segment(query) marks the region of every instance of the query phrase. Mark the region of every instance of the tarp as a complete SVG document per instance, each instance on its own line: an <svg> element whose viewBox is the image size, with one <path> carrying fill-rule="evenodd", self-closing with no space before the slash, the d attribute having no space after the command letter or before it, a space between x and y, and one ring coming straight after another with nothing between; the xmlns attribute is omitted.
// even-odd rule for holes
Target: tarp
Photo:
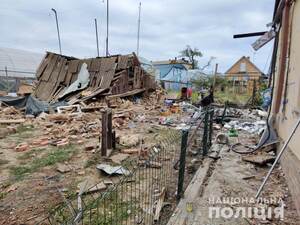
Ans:
<svg viewBox="0 0 300 225"><path fill-rule="evenodd" d="M41 101L37 99L31 95L27 95L24 97L10 97L8 96L0 97L0 101L9 106L12 106L18 109L23 108L25 108L25 112L28 116L28 114L36 116L43 112L49 112L49 108L54 110L58 107L60 106L64 106L68 105L66 102L62 101L52 104L50 104L44 101Z"/></svg>

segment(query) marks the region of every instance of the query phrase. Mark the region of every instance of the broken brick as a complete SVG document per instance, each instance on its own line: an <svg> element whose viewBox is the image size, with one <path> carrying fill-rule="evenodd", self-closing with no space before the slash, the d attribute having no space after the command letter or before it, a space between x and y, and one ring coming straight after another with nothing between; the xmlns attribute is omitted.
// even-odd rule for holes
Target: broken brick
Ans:
<svg viewBox="0 0 300 225"><path fill-rule="evenodd" d="M29 149L29 145L26 143L20 143L20 144L16 146L15 150L18 152L28 151L27 150Z"/></svg>

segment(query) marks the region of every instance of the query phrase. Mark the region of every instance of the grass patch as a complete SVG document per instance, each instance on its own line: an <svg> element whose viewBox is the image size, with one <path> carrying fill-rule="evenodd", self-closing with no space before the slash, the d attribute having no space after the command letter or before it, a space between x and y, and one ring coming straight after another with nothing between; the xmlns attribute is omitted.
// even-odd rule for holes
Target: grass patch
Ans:
<svg viewBox="0 0 300 225"><path fill-rule="evenodd" d="M87 160L84 166L86 168L88 168L97 164L100 162L100 158L99 155L101 154L94 154L92 157Z"/></svg>
<svg viewBox="0 0 300 225"><path fill-rule="evenodd" d="M2 192L0 192L0 200L4 199L7 194L8 193Z"/></svg>
<svg viewBox="0 0 300 225"><path fill-rule="evenodd" d="M48 153L39 158L36 158L30 162L26 165L22 166L15 166L10 168L10 172L13 177L17 180L18 180L22 179L25 175L36 172L37 171L41 168L48 166L50 166L56 164L56 163L65 161L69 159L73 156L76 151L76 150L73 145L70 145L64 148L59 148L55 147Z"/></svg>
<svg viewBox="0 0 300 225"><path fill-rule="evenodd" d="M214 95L215 99L215 101L220 102L218 103L224 104L226 101L237 104L246 104L250 97L251 97L249 94L245 93L236 93L232 90L231 89L227 89L223 92L219 91L216 91Z"/></svg>
<svg viewBox="0 0 300 225"><path fill-rule="evenodd" d="M36 153L40 152L44 149L37 148L35 149L33 149L24 153L24 154L17 157L17 159L21 160L25 160L30 159L36 156Z"/></svg>
<svg viewBox="0 0 300 225"><path fill-rule="evenodd" d="M34 132L36 131L33 125L21 125L17 127L16 131L17 132L9 136L12 137L17 143L21 143L22 141L22 139L32 138Z"/></svg>
<svg viewBox="0 0 300 225"><path fill-rule="evenodd" d="M115 190L112 189L110 193L106 193L102 198L95 199L86 194L84 197L84 208L82 220L82 224L98 225L99 224L103 225L118 224L123 224L131 215L135 215L138 209L138 202L135 200L130 201L126 201L122 200L122 196L120 195L120 191ZM72 216L68 207L65 203L55 209L50 213L57 222L63 223L70 220L74 216Z"/></svg>
<svg viewBox="0 0 300 225"><path fill-rule="evenodd" d="M34 126L32 125L21 125L17 127L17 133L30 132L34 130Z"/></svg>

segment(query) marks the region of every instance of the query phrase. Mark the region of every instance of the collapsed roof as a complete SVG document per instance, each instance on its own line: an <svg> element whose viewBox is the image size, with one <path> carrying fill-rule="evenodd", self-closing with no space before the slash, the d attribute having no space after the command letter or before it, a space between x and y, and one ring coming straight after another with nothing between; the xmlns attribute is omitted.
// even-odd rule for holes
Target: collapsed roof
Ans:
<svg viewBox="0 0 300 225"><path fill-rule="evenodd" d="M118 55L107 57L102 57L85 59L81 59L60 55L55 53L47 52L38 69L36 75L38 82L35 88L33 95L41 100L49 102L55 102L61 100L65 100L72 104L76 103L76 102L88 100L96 96L98 97L111 96L128 96L155 88L155 77L150 75L142 68L138 59L134 53L129 55Z"/></svg>

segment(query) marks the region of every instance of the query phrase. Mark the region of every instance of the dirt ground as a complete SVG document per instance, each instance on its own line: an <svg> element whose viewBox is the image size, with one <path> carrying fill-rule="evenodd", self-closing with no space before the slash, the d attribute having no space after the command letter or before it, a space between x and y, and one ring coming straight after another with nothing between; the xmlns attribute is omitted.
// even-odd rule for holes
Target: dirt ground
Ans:
<svg viewBox="0 0 300 225"><path fill-rule="evenodd" d="M101 114L99 110L77 116L58 117L54 115L42 115L37 118L27 118L23 124L8 128L11 132L0 139L0 225L13 224L17 225L22 224L30 225L40 221L48 215L49 210L67 200L77 197L78 185L86 179L95 185L107 178L95 168L98 163L105 162L116 163L112 157L100 158ZM285 202L284 215L284 220L273 220L263 221L252 219L235 219L227 220L219 219L211 220L206 216L209 205L208 200L212 197L247 197L254 195L271 165L258 166L242 160L242 156L229 150L228 145L216 145L221 149L220 158L215 160L210 167L198 197L193 204L193 212L190 219L191 224L278 224L298 224L297 214L290 194L280 167L278 167L268 183L263 193L262 198L280 198ZM122 150L132 150L141 149L141 142L144 147L151 146L157 142L157 137L161 136L165 129L170 129L186 121L189 117L188 113L176 113L170 116L167 124L161 125L161 111L165 107L161 104L148 104L144 102L134 103L124 100L119 107L114 109L113 124L118 139L117 150L113 151L112 156L118 155ZM177 205L176 199L178 170L174 170L169 181L169 187L158 224L167 224ZM188 186L198 168L202 168L203 161L207 159L193 154L201 148L201 131L187 154L184 189ZM251 145L257 142L257 135L251 135L246 132L239 132L239 137L230 139L231 144L238 142ZM219 132L229 132L225 128L215 127L214 136ZM17 149L24 144L24 149Z"/></svg>
<svg viewBox="0 0 300 225"><path fill-rule="evenodd" d="M190 202L191 207L191 211L187 216L185 224L193 224L222 225L226 224L235 225L239 225L243 224L248 225L266 224L275 225L285 225L300 224L296 209L280 166L276 168L259 198L263 199L259 202L252 202L257 191L267 173L270 168L271 164L267 163L260 166L241 159L246 156L230 151L228 145L218 144L214 144L212 149L218 149L220 158L212 162L200 188L200 191L197 198ZM225 218L216 214L210 217L209 210L212 207L218 207L219 209L226 208L232 209L235 215L236 211L239 207L250 208L270 208L273 210L277 207L281 207L282 202L284 203L283 218L275 218L274 214L269 218L264 219L252 217L247 214L245 217L240 214L236 217L231 217ZM240 131L238 138L230 138L230 144L240 142L246 145L252 145L256 143L257 139L257 135L252 135L246 132ZM262 155L272 155L271 153L261 152L256 152L253 156ZM232 205L229 199L237 199ZM238 202L242 199L247 199L243 202ZM225 129L218 132L227 132ZM277 201L268 202L272 199Z"/></svg>
<svg viewBox="0 0 300 225"><path fill-rule="evenodd" d="M99 112L85 113L81 116L72 118L71 120L59 122L51 122L47 119L40 118L34 119L27 119L23 125L18 125L13 133L8 135L4 138L0 139L0 154L1 158L0 165L0 189L1 193L0 197L1 201L0 206L0 224L33 224L46 216L48 211L55 206L63 201L64 197L68 198L76 195L77 187L79 183L88 178L96 184L103 178L99 172L95 169L96 164L108 159L101 159L99 150L100 124L101 113ZM117 109L116 116L113 121L117 136L123 136L143 138L144 143L151 145L153 141L153 136L158 134L160 128L154 127L152 125L158 124L159 108L152 107L142 104L137 104L125 103L131 106ZM117 145L118 149L112 154L117 154L120 149L127 149L138 148L138 143L131 143L132 146ZM21 142L30 145L25 151L16 151L16 148ZM63 140L65 137L69 137L66 143L61 146L55 146L51 143ZM41 147L43 140L47 140L47 144Z"/></svg>
<svg viewBox="0 0 300 225"><path fill-rule="evenodd" d="M162 131L169 126L175 126L180 123L181 119L189 116L179 112L169 116L173 120L168 124L160 126L161 110L165 108L162 103L154 103L143 99L138 102L122 101L117 108L113 109L113 127L115 128L118 143L110 158L100 158L101 114L99 110L78 115L57 116L57 114L52 115L41 114L38 118L26 117L12 109L6 109L8 119L19 118L25 118L26 122L11 127L12 131L0 139L0 154L1 158L0 165L0 224L34 224L45 218L51 209L69 199L75 198L79 189L78 185L85 180L95 184L107 179L96 169L96 165L102 162L109 162L115 164L122 163L113 161L113 156L118 155L121 150L132 150L141 149L141 142L144 149L155 144ZM178 177L174 175L174 188ZM26 146L20 150L18 146ZM177 191L175 187L172 196ZM135 157L130 154L126 157ZM11 112L16 113L13 117Z"/></svg>

